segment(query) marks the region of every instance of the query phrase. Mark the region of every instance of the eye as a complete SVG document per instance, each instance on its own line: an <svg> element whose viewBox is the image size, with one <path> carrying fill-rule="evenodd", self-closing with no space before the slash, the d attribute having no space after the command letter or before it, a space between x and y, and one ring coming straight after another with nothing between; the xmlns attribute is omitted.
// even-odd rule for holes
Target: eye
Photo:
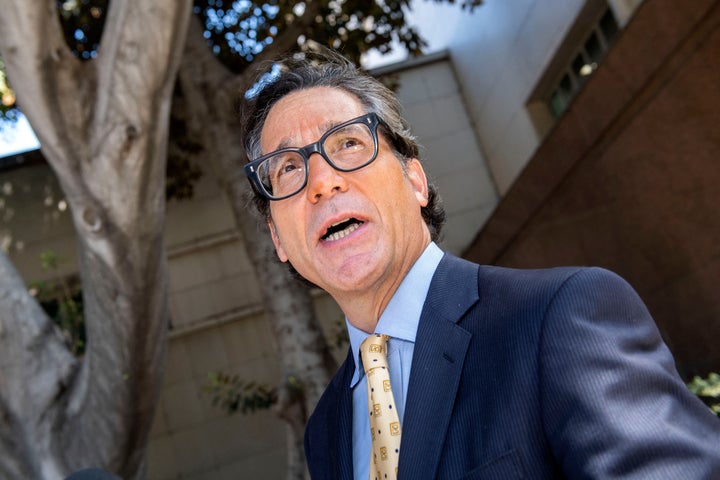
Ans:
<svg viewBox="0 0 720 480"><path fill-rule="evenodd" d="M295 162L289 161L285 161L280 167L278 170L278 174L280 175L291 172L299 167Z"/></svg>
<svg viewBox="0 0 720 480"><path fill-rule="evenodd" d="M296 152L282 152L267 159L258 169L260 177L265 185L272 190L278 189L288 185L293 185L298 182L297 177L301 183L303 176L305 166L302 157Z"/></svg>
<svg viewBox="0 0 720 480"><path fill-rule="evenodd" d="M340 142L339 149L345 149L345 150L358 148L363 147L363 143L359 138L351 137L347 137Z"/></svg>
<svg viewBox="0 0 720 480"><path fill-rule="evenodd" d="M326 139L324 147L327 153L332 156L339 156L352 155L372 147L372 136L367 127L361 124L353 124L335 132Z"/></svg>
<svg viewBox="0 0 720 480"><path fill-rule="evenodd" d="M299 155L293 153L289 153L284 155L279 155L273 158L271 170L273 178L278 178L292 173L298 170L302 170L304 166L302 159Z"/></svg>

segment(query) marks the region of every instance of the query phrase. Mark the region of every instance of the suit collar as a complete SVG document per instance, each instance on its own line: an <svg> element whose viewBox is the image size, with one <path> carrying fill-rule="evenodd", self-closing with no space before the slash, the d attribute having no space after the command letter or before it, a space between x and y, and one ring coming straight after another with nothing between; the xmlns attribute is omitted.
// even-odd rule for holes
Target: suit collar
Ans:
<svg viewBox="0 0 720 480"><path fill-rule="evenodd" d="M478 266L446 254L437 269L432 281L429 293L424 305L417 334L403 426L399 471L404 478L431 478L437 470L459 383L467 350L470 344L471 334L456 323L478 300Z"/></svg>
<svg viewBox="0 0 720 480"><path fill-rule="evenodd" d="M392 337L415 343L417 330L421 315L423 306L426 300L432 279L444 255L442 251L435 243L431 242L414 264L395 292L379 318L375 331ZM359 356L360 345L369 334L353 326L346 317L346 324L349 336L351 350L356 367L349 386L354 387L364 375Z"/></svg>

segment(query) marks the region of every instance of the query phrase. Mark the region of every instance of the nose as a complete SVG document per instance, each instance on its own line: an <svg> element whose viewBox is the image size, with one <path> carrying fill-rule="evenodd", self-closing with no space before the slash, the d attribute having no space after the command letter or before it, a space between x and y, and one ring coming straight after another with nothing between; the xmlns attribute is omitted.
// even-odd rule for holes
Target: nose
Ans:
<svg viewBox="0 0 720 480"><path fill-rule="evenodd" d="M347 183L343 173L336 170L318 153L313 153L308 160L308 185L306 190L306 194L309 201L316 204L321 198L329 198L336 194L347 190Z"/></svg>

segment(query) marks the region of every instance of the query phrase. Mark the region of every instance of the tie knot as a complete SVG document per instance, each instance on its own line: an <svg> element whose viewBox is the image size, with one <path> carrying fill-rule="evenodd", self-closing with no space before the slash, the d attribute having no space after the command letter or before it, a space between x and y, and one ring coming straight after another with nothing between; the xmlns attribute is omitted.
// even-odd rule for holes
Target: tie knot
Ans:
<svg viewBox="0 0 720 480"><path fill-rule="evenodd" d="M387 342L390 337L383 334L374 334L367 337L361 344L360 351L364 369L366 374L370 371L376 368L382 368L387 369L387 363L386 354Z"/></svg>

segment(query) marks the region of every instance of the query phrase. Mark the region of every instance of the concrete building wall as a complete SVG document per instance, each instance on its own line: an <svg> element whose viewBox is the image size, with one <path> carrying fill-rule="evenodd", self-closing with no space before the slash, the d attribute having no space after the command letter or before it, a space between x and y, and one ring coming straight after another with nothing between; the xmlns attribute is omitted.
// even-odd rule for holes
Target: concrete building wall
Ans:
<svg viewBox="0 0 720 480"><path fill-rule="evenodd" d="M498 197L463 95L452 62L445 51L432 55L373 70L372 74L385 78L391 84L397 84L397 94L403 106L405 115L421 145L421 159L429 177L437 186L446 209L447 219L441 246L445 249L459 255L469 244L480 226L485 222L497 203Z"/></svg>
<svg viewBox="0 0 720 480"><path fill-rule="evenodd" d="M52 172L44 162L39 161L39 154L26 154L28 166L0 171L0 247L9 254L12 261L27 282L48 280L59 275L72 275L77 269L75 235L69 211L65 207L63 195ZM50 250L56 252L61 260L58 270L44 270L41 265L40 254Z"/></svg>
<svg viewBox="0 0 720 480"><path fill-rule="evenodd" d="M581 43L592 26L580 13L587 13L588 20L594 20L591 14L609 4L620 25L625 24L642 0L589 0L487 0L473 14L462 16L454 27L454 34L449 40L448 49L456 67L472 121L475 126L497 189L501 196L505 194L554 123L541 97L548 92L537 92L538 84L546 74L552 77L560 73L560 68L572 59L573 48Z"/></svg>
<svg viewBox="0 0 720 480"><path fill-rule="evenodd" d="M247 382L252 381L271 386L277 384L282 374L269 326L258 308L230 321L209 324L197 329L171 333L168 355L168 364L160 401L149 443L147 478L151 480L187 479L198 480L277 479L285 478L287 461L285 424L270 411L228 415L219 407L212 405L212 394L203 391L203 387L209 384L208 376L209 372L222 372L235 375ZM318 317L322 319L330 335L344 318L335 303L326 295L317 295L315 304ZM345 352L344 348L334 351L339 356L344 356Z"/></svg>

